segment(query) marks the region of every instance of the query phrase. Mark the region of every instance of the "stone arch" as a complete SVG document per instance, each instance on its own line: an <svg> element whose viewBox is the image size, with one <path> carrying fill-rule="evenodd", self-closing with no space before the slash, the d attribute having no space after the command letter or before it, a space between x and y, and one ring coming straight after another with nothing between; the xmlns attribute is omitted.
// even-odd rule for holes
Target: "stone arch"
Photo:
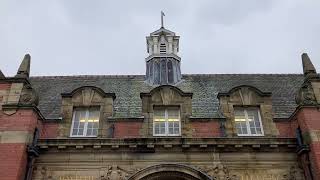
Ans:
<svg viewBox="0 0 320 180"><path fill-rule="evenodd" d="M202 172L192 167L186 165L178 164L158 164L160 165L156 165L148 167L139 171L133 175L128 178L128 180L180 180L213 180L209 176Z"/></svg>
<svg viewBox="0 0 320 180"><path fill-rule="evenodd" d="M79 87L75 89L69 93L62 93L62 96L65 97L71 97L78 93L81 93L83 90L90 89L96 92L102 96L103 97L109 96L113 98L114 100L115 98L115 94L113 93L105 93L101 88L94 86L83 86Z"/></svg>
<svg viewBox="0 0 320 180"><path fill-rule="evenodd" d="M227 93L231 94L239 90L243 89L247 89L254 92L260 96L271 96L271 93L269 92L264 92L257 88L253 86L247 85L242 85L234 87Z"/></svg>

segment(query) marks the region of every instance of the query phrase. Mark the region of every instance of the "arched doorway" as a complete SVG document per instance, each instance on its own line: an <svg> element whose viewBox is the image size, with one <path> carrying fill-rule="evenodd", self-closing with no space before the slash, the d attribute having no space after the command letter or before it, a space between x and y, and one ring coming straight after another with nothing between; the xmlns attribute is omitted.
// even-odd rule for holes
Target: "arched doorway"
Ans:
<svg viewBox="0 0 320 180"><path fill-rule="evenodd" d="M128 180L211 180L211 178L207 175L200 171L189 166L180 164L158 164L160 165L156 165L148 167L140 171L128 178Z"/></svg>

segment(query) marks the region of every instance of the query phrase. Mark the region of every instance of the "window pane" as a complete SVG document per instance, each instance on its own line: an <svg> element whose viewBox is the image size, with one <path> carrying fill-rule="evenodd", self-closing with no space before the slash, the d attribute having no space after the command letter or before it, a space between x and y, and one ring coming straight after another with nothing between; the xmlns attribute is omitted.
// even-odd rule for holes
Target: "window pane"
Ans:
<svg viewBox="0 0 320 180"><path fill-rule="evenodd" d="M161 69L160 71L161 75L161 83L167 83L167 72L166 61L163 57L163 59L161 59L161 67L160 65Z"/></svg>
<svg viewBox="0 0 320 180"><path fill-rule="evenodd" d="M167 123L164 122L160 122L160 134L165 134L165 128L166 130L165 125Z"/></svg>
<svg viewBox="0 0 320 180"><path fill-rule="evenodd" d="M92 134L92 129L87 129L87 136L91 136Z"/></svg>
<svg viewBox="0 0 320 180"><path fill-rule="evenodd" d="M243 109L235 109L234 114L235 112L235 122L238 135L243 135L248 134L247 126L246 123L246 119L245 114Z"/></svg>
<svg viewBox="0 0 320 180"><path fill-rule="evenodd" d="M85 120L86 111L83 109L76 109L74 113L73 124L72 135L81 135L79 136L83 135L83 131Z"/></svg>
<svg viewBox="0 0 320 180"><path fill-rule="evenodd" d="M98 132L98 129L93 129L92 135L95 136L97 136Z"/></svg>
<svg viewBox="0 0 320 180"><path fill-rule="evenodd" d="M160 124L158 122L154 122L154 130L155 132L153 133L157 134L155 135L160 134Z"/></svg>
<svg viewBox="0 0 320 180"><path fill-rule="evenodd" d="M160 82L160 64L157 60L154 65L154 82L155 84L159 84Z"/></svg>
<svg viewBox="0 0 320 180"><path fill-rule="evenodd" d="M169 60L167 64L168 68L168 79L169 83L173 83L174 81L173 72L173 68L172 61Z"/></svg>
<svg viewBox="0 0 320 180"><path fill-rule="evenodd" d="M155 110L154 113L154 121L165 121L165 110Z"/></svg>
<svg viewBox="0 0 320 180"><path fill-rule="evenodd" d="M179 110L177 109L170 109L166 110L168 111L168 121L179 121Z"/></svg>
<svg viewBox="0 0 320 180"><path fill-rule="evenodd" d="M73 128L72 133L72 135L77 135L78 129L77 128Z"/></svg>
<svg viewBox="0 0 320 180"><path fill-rule="evenodd" d="M250 126L251 134L262 134L261 130L261 126L259 118L258 109L249 109L247 110L249 123Z"/></svg>
<svg viewBox="0 0 320 180"><path fill-rule="evenodd" d="M82 129L78 129L78 131L77 135L83 135L83 129L81 128Z"/></svg>

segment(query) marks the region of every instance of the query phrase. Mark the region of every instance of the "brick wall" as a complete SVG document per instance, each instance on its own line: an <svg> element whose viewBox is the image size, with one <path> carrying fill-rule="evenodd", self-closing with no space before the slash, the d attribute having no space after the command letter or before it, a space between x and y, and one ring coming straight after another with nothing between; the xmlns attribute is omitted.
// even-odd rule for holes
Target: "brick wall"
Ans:
<svg viewBox="0 0 320 180"><path fill-rule="evenodd" d="M221 134L220 130L220 126L219 122L215 121L210 121L208 122L191 122L192 132L192 136L195 137L219 137Z"/></svg>
<svg viewBox="0 0 320 180"><path fill-rule="evenodd" d="M114 138L124 138L139 137L140 135L140 131L142 127L143 122L117 122L115 123L114 124Z"/></svg>
<svg viewBox="0 0 320 180"><path fill-rule="evenodd" d="M27 159L26 149L26 145L25 144L17 143L6 143L4 144L0 144L0 157L1 161L0 166L0 179L3 180L22 180L24 177Z"/></svg>
<svg viewBox="0 0 320 180"><path fill-rule="evenodd" d="M36 126L38 122L38 116L33 110L27 109L22 109L20 110L19 110L15 113L11 115L7 115L0 111L0 122L1 126L0 127L0 131L7 131L5 130L14 131L28 131L33 133L34 129Z"/></svg>
<svg viewBox="0 0 320 180"><path fill-rule="evenodd" d="M10 89L11 85L11 83L0 83L0 90L5 90Z"/></svg>
<svg viewBox="0 0 320 180"><path fill-rule="evenodd" d="M308 144L310 147L310 152L309 154L311 166L312 171L315 178L320 180L320 136L319 138L320 132L320 112L317 107L303 107L297 112L296 117L297 120L302 132L304 138L304 142Z"/></svg>
<svg viewBox="0 0 320 180"><path fill-rule="evenodd" d="M17 112L11 115L4 114L1 110L0 113L0 131L1 135L0 144L0 161L1 159L0 168L0 180L19 180L23 179L26 171L27 157L27 144L32 141L34 130L40 121L38 121L38 116L33 110L29 109L20 109L22 110L17 110Z"/></svg>
<svg viewBox="0 0 320 180"><path fill-rule="evenodd" d="M277 128L279 132L278 138L279 137L284 137L295 138L296 136L296 127L297 129L296 121L287 121L285 122L277 122L275 123Z"/></svg>
<svg viewBox="0 0 320 180"><path fill-rule="evenodd" d="M54 138L58 137L59 134L58 133L59 124L54 122L46 122L48 123L43 123L40 128L41 132L40 130L40 138Z"/></svg>

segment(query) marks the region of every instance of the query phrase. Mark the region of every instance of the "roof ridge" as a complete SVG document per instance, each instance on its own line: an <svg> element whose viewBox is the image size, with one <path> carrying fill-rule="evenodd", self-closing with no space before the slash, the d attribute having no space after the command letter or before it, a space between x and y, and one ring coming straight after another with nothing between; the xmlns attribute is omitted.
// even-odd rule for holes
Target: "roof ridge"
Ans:
<svg viewBox="0 0 320 180"><path fill-rule="evenodd" d="M234 74L222 73L220 74L181 74L184 76L204 76L208 77L215 76L226 76L224 75L231 76L245 76L250 75L250 76L254 75L259 76L266 76L264 75L273 76L300 76L304 74L300 73L260 73L243 73L245 74L238 73ZM120 78L130 78L141 77L145 77L145 75L139 74L135 75L68 75L50 76L52 75L45 76L47 75L41 76L30 76L30 78L59 78L78 77L101 77Z"/></svg>
<svg viewBox="0 0 320 180"><path fill-rule="evenodd" d="M56 76L52 76L48 75L50 76L30 76L30 78L75 78L79 77L80 78L84 78L88 77L90 78L95 77L99 78L102 77L119 78L130 78L141 77L145 77L145 75L64 75Z"/></svg>

